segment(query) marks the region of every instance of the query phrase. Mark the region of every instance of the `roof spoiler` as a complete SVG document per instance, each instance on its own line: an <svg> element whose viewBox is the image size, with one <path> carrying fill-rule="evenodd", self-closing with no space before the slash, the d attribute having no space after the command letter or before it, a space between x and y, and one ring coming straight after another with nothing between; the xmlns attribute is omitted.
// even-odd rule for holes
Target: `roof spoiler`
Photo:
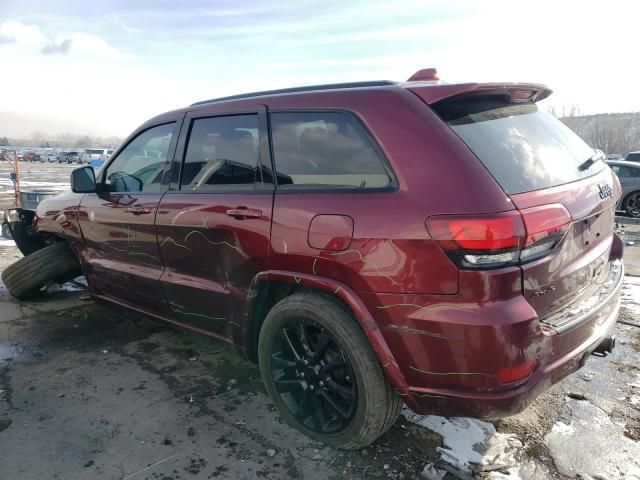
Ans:
<svg viewBox="0 0 640 480"><path fill-rule="evenodd" d="M448 99L456 97L463 97L487 95L509 95L512 102L523 103L534 103L548 97L553 91L546 86L541 84L525 83L478 83L446 84L420 83L419 81L403 84L410 90L428 104L433 104Z"/></svg>

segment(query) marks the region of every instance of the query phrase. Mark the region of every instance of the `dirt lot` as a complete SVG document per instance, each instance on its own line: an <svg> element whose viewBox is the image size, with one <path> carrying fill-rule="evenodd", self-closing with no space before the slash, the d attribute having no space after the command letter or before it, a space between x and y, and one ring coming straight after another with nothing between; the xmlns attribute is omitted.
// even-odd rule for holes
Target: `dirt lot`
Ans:
<svg viewBox="0 0 640 480"><path fill-rule="evenodd" d="M84 299L82 290L69 288L53 290L36 302L18 303L0 286L0 479L144 479L165 480L225 478L236 479L443 478L422 473L427 464L447 462L451 471L445 478L525 478L640 479L640 328L620 323L616 328L619 344L615 353L605 358L591 357L586 367L546 392L524 413L495 423L437 417L419 417L406 411L389 433L372 446L360 452L340 452L309 440L283 423L266 396L256 366L241 359L228 345L121 310L105 307ZM640 277L626 277L622 321L640 324ZM10 241L0 238L0 271L20 256ZM640 227L626 227L627 256L637 256Z"/></svg>

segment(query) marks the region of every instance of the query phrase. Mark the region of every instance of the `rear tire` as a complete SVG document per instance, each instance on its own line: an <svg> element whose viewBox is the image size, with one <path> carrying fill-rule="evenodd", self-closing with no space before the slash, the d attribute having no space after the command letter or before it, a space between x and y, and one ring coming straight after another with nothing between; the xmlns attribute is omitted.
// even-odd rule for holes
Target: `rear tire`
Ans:
<svg viewBox="0 0 640 480"><path fill-rule="evenodd" d="M624 208L626 213L630 216L634 218L640 218L640 191L636 191L629 194L625 199L623 203Z"/></svg>
<svg viewBox="0 0 640 480"><path fill-rule="evenodd" d="M366 447L387 431L395 422L404 403L388 382L367 338L357 322L345 308L328 296L311 293L299 293L287 297L274 306L268 314L260 331L258 354L261 373L266 388L283 419L292 426L313 439L337 448L352 450Z"/></svg>
<svg viewBox="0 0 640 480"><path fill-rule="evenodd" d="M13 296L21 300L32 298L40 293L41 287L54 283L63 283L72 279L81 274L81 267L76 257L67 242L60 242L45 247L17 261L5 269L2 273L2 279L8 290Z"/></svg>

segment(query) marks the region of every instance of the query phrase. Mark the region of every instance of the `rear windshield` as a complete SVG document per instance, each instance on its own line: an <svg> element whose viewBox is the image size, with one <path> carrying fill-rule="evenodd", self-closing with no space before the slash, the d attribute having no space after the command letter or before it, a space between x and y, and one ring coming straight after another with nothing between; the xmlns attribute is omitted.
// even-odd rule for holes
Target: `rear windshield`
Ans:
<svg viewBox="0 0 640 480"><path fill-rule="evenodd" d="M515 194L542 189L575 181L593 175L604 168L604 162L598 160L589 167L581 171L578 167L594 155L595 151L561 122L532 103L516 104L507 102L502 95L444 101L432 107L438 114L459 136L489 171L507 194Z"/></svg>
<svg viewBox="0 0 640 480"><path fill-rule="evenodd" d="M629 161L640 162L640 152L632 152L627 155L626 160Z"/></svg>

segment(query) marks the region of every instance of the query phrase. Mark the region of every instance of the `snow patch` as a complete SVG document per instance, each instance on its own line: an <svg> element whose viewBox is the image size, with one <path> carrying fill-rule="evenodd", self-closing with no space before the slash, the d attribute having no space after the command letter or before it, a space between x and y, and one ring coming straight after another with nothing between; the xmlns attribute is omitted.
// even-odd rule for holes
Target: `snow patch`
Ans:
<svg viewBox="0 0 640 480"><path fill-rule="evenodd" d="M638 277L625 276L623 283L621 296L622 306L626 307L630 312L636 315L640 315L640 278Z"/></svg>
<svg viewBox="0 0 640 480"><path fill-rule="evenodd" d="M15 242L14 241L3 236L0 236L0 246L1 246L7 247L16 246Z"/></svg>
<svg viewBox="0 0 640 480"><path fill-rule="evenodd" d="M87 284L86 280L84 276L74 278L74 283L69 282L62 284L54 284L50 286L46 289L47 293L66 292L74 292L85 291Z"/></svg>
<svg viewBox="0 0 640 480"><path fill-rule="evenodd" d="M640 444L622 435L624 426L613 423L605 411L588 401L569 400L568 405L571 411L571 424L557 422L544 439L555 466L560 474L567 477L623 479L640 478Z"/></svg>
<svg viewBox="0 0 640 480"><path fill-rule="evenodd" d="M556 422L553 426L551 432L555 434L565 435L569 435L573 434L575 430L574 429L570 424L568 424L561 422Z"/></svg>
<svg viewBox="0 0 640 480"><path fill-rule="evenodd" d="M408 421L428 429L442 436L443 446L437 449L440 454L440 461L449 465L460 471L470 474L475 472L506 469L516 465L515 455L522 446L521 442L512 434L497 433L493 424L475 419L460 417L453 417L449 418L430 415L424 416L418 415L405 408L402 413ZM493 478L519 478L517 476Z"/></svg>

